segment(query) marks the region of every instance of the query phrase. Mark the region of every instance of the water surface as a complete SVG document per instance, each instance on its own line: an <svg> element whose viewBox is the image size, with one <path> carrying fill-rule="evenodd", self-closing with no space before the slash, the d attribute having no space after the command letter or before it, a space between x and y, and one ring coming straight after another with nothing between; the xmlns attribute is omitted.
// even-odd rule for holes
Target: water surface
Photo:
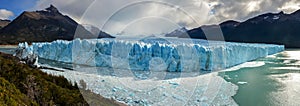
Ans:
<svg viewBox="0 0 300 106"><path fill-rule="evenodd" d="M272 56L268 56L268 57L255 60L254 62L260 63L262 62L266 64L256 67L248 67L239 69L234 71L220 72L219 75L223 77L225 80L235 84L239 86L239 88L236 95L233 97L237 104L244 106L293 106L300 105L300 73L300 50L288 50L281 53Z"/></svg>

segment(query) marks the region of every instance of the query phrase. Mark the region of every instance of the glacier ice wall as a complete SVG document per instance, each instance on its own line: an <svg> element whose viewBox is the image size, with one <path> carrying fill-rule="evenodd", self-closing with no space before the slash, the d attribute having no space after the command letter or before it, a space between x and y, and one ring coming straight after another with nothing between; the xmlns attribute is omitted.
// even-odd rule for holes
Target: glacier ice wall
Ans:
<svg viewBox="0 0 300 106"><path fill-rule="evenodd" d="M210 41L195 39L162 38L132 39L110 39L96 39L84 40L76 39L72 41L67 41L59 40L49 43L34 43L30 46L27 47L26 51L35 53L41 58L71 63L88 65L93 66L117 68L118 69L125 69L145 71L151 70L152 71L162 71L179 72L181 71L220 70L262 57L280 52L284 50L284 46L280 45L262 44L236 43L230 42Z"/></svg>

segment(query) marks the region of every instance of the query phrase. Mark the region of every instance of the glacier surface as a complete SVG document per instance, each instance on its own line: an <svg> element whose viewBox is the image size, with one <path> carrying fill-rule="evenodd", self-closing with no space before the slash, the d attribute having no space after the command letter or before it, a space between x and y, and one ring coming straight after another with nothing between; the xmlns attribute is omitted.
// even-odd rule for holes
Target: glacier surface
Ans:
<svg viewBox="0 0 300 106"><path fill-rule="evenodd" d="M37 55L41 58L53 60L70 63L101 67L108 67L118 69L124 69L144 71L167 71L171 72L194 71L207 70L205 71L221 70L249 61L262 57L280 52L284 50L284 46L280 45L263 44L236 43L232 42L210 41L195 39L163 38L127 39L125 38L121 39L114 39L107 38L103 39L96 39L84 40L76 39L72 41L67 41L59 40L49 43L34 43L30 46L27 46L27 43L18 44L26 49L27 54L31 54L33 53Z"/></svg>
<svg viewBox="0 0 300 106"><path fill-rule="evenodd" d="M232 98L236 93L238 86L226 81L215 72L203 75L197 76L193 76L196 73L183 73L182 77L183 76L192 76L194 77L184 77L162 80L151 79L141 80L137 80L133 77L125 77L109 76L98 73L100 71L105 71L111 69L99 67L99 69L91 68L78 68L75 70L64 70L64 72L45 69L42 69L42 71L52 75L59 76L63 76L71 82L79 83L83 80L87 84L86 89L88 89L95 93L100 95L106 98L111 98L117 101L124 103L129 106L182 106L186 105L189 106L238 106ZM84 99L89 102L89 97L85 98L87 94L83 94ZM157 72L157 74L166 74L172 72ZM123 69L115 69L117 70L124 71ZM79 87L83 87L80 84Z"/></svg>

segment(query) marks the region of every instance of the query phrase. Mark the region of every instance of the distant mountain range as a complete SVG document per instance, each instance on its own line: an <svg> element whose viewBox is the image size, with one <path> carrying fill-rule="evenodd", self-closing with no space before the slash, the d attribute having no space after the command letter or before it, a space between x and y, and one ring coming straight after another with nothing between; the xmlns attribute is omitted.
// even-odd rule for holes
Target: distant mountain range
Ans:
<svg viewBox="0 0 300 106"><path fill-rule="evenodd" d="M233 42L261 43L278 44L282 44L290 48L300 48L300 10L290 14L286 14L282 12L278 13L269 13L260 15L242 22L235 21L231 20L224 22L218 25L205 25L194 29L188 30L184 28L179 29L169 33L164 36L168 37L191 38L201 39L218 40L223 40ZM0 20L0 44L16 44L22 42L39 42L52 41L60 39L65 40L71 40L75 38L115 38L110 35L91 25L81 25L69 17L60 13L57 8L52 5L44 10L28 12L26 11L12 21L6 20ZM223 37L217 36L221 34L217 32L222 30ZM208 31L210 34L205 35L203 30Z"/></svg>
<svg viewBox="0 0 300 106"><path fill-rule="evenodd" d="M224 22L218 25L207 25L187 31L188 32L182 35L182 32L177 35L167 35L170 36L177 36L181 38L188 38L188 37L192 38L201 39L218 40L222 40L234 42L260 43L277 44L282 44L289 48L300 48L300 10L297 11L290 14L286 14L282 12L278 13L271 13L263 14L247 20L243 22L234 21L232 20ZM219 29L223 32L224 39L221 37L216 36ZM205 35L203 30L209 32L210 34Z"/></svg>
<svg viewBox="0 0 300 106"><path fill-rule="evenodd" d="M86 24L82 24L83 27L94 35L99 35L99 38L115 38L110 35L100 30L99 28L92 25Z"/></svg>
<svg viewBox="0 0 300 106"><path fill-rule="evenodd" d="M188 30L184 27L177 29L169 33L165 34L165 37L179 37L188 36L187 33Z"/></svg>
<svg viewBox="0 0 300 106"><path fill-rule="evenodd" d="M5 22L3 25L4 27L0 29L0 44L16 44L22 42L39 42L52 41L60 39L65 40L71 40L75 38L88 38L86 39L93 38L112 38L114 37L97 29L98 33L93 32L93 33L87 30L81 25L69 17L60 13L57 9L57 8L52 5L51 6L47 8L44 10L28 12L26 11L24 12L11 22L10 23L5 25ZM1 20L0 25L1 26L2 26L2 22Z"/></svg>

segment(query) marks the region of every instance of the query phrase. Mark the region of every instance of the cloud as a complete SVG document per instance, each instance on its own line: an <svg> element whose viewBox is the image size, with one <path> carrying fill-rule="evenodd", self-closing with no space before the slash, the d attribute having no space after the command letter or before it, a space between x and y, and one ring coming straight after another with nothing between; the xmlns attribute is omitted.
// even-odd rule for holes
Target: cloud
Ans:
<svg viewBox="0 0 300 106"><path fill-rule="evenodd" d="M277 9L282 10L286 12L289 13L295 12L294 11L299 9L300 7L300 2L296 0L292 0L288 2L286 2L279 8Z"/></svg>
<svg viewBox="0 0 300 106"><path fill-rule="evenodd" d="M0 19L8 19L13 16L14 16L14 13L8 10L4 9L0 9Z"/></svg>
<svg viewBox="0 0 300 106"><path fill-rule="evenodd" d="M226 0L154 0L150 1L134 0L87 0L84 2L81 0L70 0L66 1L56 0L39 0L34 9L41 9L53 4L58 7L61 12L70 16L80 23L94 25L111 34L143 35L152 33L153 34L165 33L180 27L184 26L190 29L206 24L217 24L226 20L234 20L243 21L257 15L269 12L276 12L283 11L289 13L294 11L300 8L300 0Z"/></svg>
<svg viewBox="0 0 300 106"><path fill-rule="evenodd" d="M270 12L275 13L282 11L286 13L291 13L299 9L300 9L300 1L298 0L237 0L209 0L207 1L215 2L215 5L212 6L212 9L217 12L216 13L215 16L218 18L219 22L223 22L222 21L231 19L232 20L244 21L245 20L258 15Z"/></svg>

